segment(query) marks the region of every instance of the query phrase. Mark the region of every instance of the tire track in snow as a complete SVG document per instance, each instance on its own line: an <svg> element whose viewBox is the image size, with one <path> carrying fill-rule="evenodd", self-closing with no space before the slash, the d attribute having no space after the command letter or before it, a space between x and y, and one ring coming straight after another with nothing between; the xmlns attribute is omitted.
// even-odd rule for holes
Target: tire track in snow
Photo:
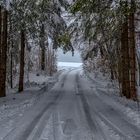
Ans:
<svg viewBox="0 0 140 140"><path fill-rule="evenodd" d="M28 127L23 131L21 135L13 139L10 138L10 134L11 136L13 132L14 134L14 130L16 134L16 131L15 130L19 128L15 128L6 135L3 139L4 140L27 140L33 130L42 117L46 111L49 111L47 110L54 106L57 99L58 99L59 95L56 95L54 98L54 100L48 104L47 105L34 119L30 122ZM39 137L40 133L41 129L42 130L39 126L40 130L39 132L38 130L37 134ZM44 126L43 124L42 126Z"/></svg>
<svg viewBox="0 0 140 140"><path fill-rule="evenodd" d="M63 96L65 93L62 89L65 85L66 82L65 82L67 79L69 73L75 70L75 68L72 69L68 70L65 75L59 82L60 85L59 90L60 94L59 92L58 95L59 97L56 98L58 99L54 101L54 105L49 109L51 110L49 116L48 116L47 112L46 115L47 113L46 118L45 116L43 120L42 118L40 125L39 123L39 126L36 131L32 139L33 140L39 140L39 138L40 138L43 131L47 123L47 121L52 114L53 118L53 122L55 126L52 127L55 127L58 122L58 120L57 115L59 114L54 113L55 108L59 102L60 102L63 97ZM54 140L57 140L57 134L55 132L58 130L54 128L54 135L53 133ZM58 92L58 89L54 91L54 92Z"/></svg>
<svg viewBox="0 0 140 140"><path fill-rule="evenodd" d="M122 140L140 140L140 135L138 135L138 129L136 129L134 125L131 124L124 119L126 118L123 118L119 112L115 112L117 111L111 106L105 102L101 99L100 98L100 97L95 94L94 95L92 99L89 98L87 101L88 102L90 101L91 105L90 103L90 107L92 104L92 112L94 113L98 120L101 120L105 124L110 127L113 131L121 137L124 139ZM126 124L129 129L126 132L129 131L129 133L130 134L127 134L123 131L124 129L125 128L118 125L120 124L114 123L116 116L120 117L120 122L117 123L121 123L121 120L123 120L122 125L125 124ZM114 121L109 119L112 119L110 118L108 113L110 112L115 118L114 117ZM135 130L137 130L136 132L134 130L133 132L133 133L130 131L129 130L132 130L130 129ZM98 104L102 103L102 105L101 106ZM81 89L84 86L80 86ZM88 94L91 95L91 92ZM96 109L99 107L99 110ZM92 92L96 92L94 91L92 90ZM119 122L119 118L117 118L118 120ZM105 109L106 111L106 112L104 111ZM88 90L87 92L89 92ZM88 104L89 104L89 103L86 103ZM99 111L100 109L100 113ZM79 81L80 83L80 80Z"/></svg>
<svg viewBox="0 0 140 140"><path fill-rule="evenodd" d="M106 115L106 114L101 113L103 112L98 111L96 107L93 106L94 110L92 110L94 113L95 111L95 113L101 121L102 121L114 131L120 135L122 138L123 136L123 140L140 140L140 135L134 135L137 134L138 134L138 129L132 124L126 120L121 116L120 115L117 111L116 113L116 110L112 108L112 107L107 104L105 104L97 95L96 99L97 97L99 101L103 103L103 106L109 107L107 108L110 109L112 115L113 114L115 116L120 116L120 120L124 120L123 121L124 124L128 124L127 128L128 127L129 129L129 126L132 130L136 130L137 131L128 133L131 135L124 134L126 133L124 132L122 127L119 127L114 124L116 123L114 123L110 120L109 119ZM132 134L130 133L134 133Z"/></svg>
<svg viewBox="0 0 140 140"><path fill-rule="evenodd" d="M84 109L86 119L89 127L91 131L92 134L93 132L92 139L93 140L107 140L107 139L104 133L97 122L95 116L93 119L93 116L92 116L90 108L86 99L84 95L82 90L82 86L80 84L79 76L77 73L76 77L76 81L77 85L76 89L77 95L79 95L80 98L83 106L83 111Z"/></svg>
<svg viewBox="0 0 140 140"><path fill-rule="evenodd" d="M55 91L57 90L53 91L58 93L57 94L55 98L49 108L50 109L49 116L48 113L48 109L44 110L44 113L43 112L42 117L44 115L44 118L40 118L41 122L38 127L32 139L33 140L39 140L39 138L40 138L43 131L46 125L47 121L53 112L53 108L55 108L55 107L59 101L60 101L64 94L63 90L60 90L63 88L68 75L72 70L69 70L64 76L61 80L60 83L60 87L61 87L59 91ZM23 136L22 136L23 138L25 137ZM24 138L23 140L25 140Z"/></svg>
<svg viewBox="0 0 140 140"><path fill-rule="evenodd" d="M101 119L104 123L104 120L106 125L106 121L108 125L116 132L124 138L123 140L129 140L123 133L110 122L108 121L105 120L107 119L103 119L99 114L99 112L95 111L97 109L94 108L94 111L92 108L92 112L94 112L95 116L99 118L97 119ZM82 94L80 94L82 102L86 102L86 103L88 107L89 108L90 108L87 100L85 96L84 97L84 92L82 90L82 86L80 84L79 76L77 75L78 82L78 86L79 92ZM105 132L103 132L101 133L105 136L103 133ZM106 138L105 140L107 140ZM93 106L92 107L93 109Z"/></svg>
<svg viewBox="0 0 140 140"><path fill-rule="evenodd" d="M45 108L28 124L28 127L24 128L22 132L22 134L20 134L17 136L14 135L13 137L13 133L16 133L16 131L18 128L16 127L11 130L3 139L4 140L27 140L30 135L34 129L35 127L39 122L42 118L42 117L48 110L56 105L57 100L60 100L60 97L64 95L61 94L64 93L60 91L58 92L59 91L53 91L55 92L54 95L57 92L57 94L53 96L53 100L47 104ZM42 124L46 124L45 123L41 123L42 125L39 125L39 130L38 128L35 134L36 138L35 139L35 136L33 140L38 140L38 138L41 134L41 133L43 130L45 126L45 125ZM60 88L61 86L60 90L63 87L67 76L69 72L73 71L71 70L69 70L63 77L59 83L58 81L58 85L60 82ZM48 115L50 116L52 112ZM49 118L47 115L47 119Z"/></svg>

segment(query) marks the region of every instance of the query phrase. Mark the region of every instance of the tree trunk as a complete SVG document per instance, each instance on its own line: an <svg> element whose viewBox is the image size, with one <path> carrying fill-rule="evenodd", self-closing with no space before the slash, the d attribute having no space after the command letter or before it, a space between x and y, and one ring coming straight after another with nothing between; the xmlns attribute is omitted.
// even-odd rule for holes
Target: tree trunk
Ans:
<svg viewBox="0 0 140 140"><path fill-rule="evenodd" d="M124 42L125 42L124 39L124 31L123 27L125 26L122 26L121 40L121 66L120 64L121 72L121 85L122 91L121 91L123 96L126 96L126 92L125 88L126 90L125 76L125 64L124 66L125 62L124 55L125 51L124 46L125 45Z"/></svg>
<svg viewBox="0 0 140 140"><path fill-rule="evenodd" d="M2 20L2 24L1 22L2 26L2 33L1 44L0 46L1 50L0 57L1 55L0 62L1 60L0 69L0 97L2 97L6 96L6 69L7 53L7 22L8 22L7 18L8 12L5 10L4 9Z"/></svg>
<svg viewBox="0 0 140 140"><path fill-rule="evenodd" d="M2 34L2 9L0 5L0 67L1 65L1 56L2 50L1 46L2 46L1 42ZM0 74L1 74L1 73L0 72Z"/></svg>
<svg viewBox="0 0 140 140"><path fill-rule="evenodd" d="M21 30L21 45L20 58L20 70L19 83L19 92L22 92L24 88L24 69L25 61L24 63L25 51L25 34L24 30Z"/></svg>
<svg viewBox="0 0 140 140"><path fill-rule="evenodd" d="M140 85L140 62L138 62L138 66L139 74L139 87ZM138 59L138 61L139 61L139 60Z"/></svg>
<svg viewBox="0 0 140 140"><path fill-rule="evenodd" d="M46 52L45 45L45 31L44 24L42 24L41 27L40 40L41 56L41 70L44 71L45 69L45 56Z"/></svg>
<svg viewBox="0 0 140 140"><path fill-rule="evenodd" d="M128 37L128 17L126 17L126 22L124 24L124 37L125 45L124 49L125 47L124 54L125 63L124 68L124 72L125 76L123 77L125 77L126 89L125 88L126 92L126 97L129 98L130 98L130 78L129 69L130 65L129 56L129 52Z"/></svg>
<svg viewBox="0 0 140 140"><path fill-rule="evenodd" d="M41 50L41 70L44 71L45 69L45 47L42 47Z"/></svg>
<svg viewBox="0 0 140 140"><path fill-rule="evenodd" d="M135 1L133 0L131 0L131 12L129 16L129 34L130 40L129 38L130 52L130 68L131 82L130 80L131 84L131 88L130 93L131 99L136 100L137 100L136 85L136 52L135 48L136 50L135 45L136 45L135 42L135 26L134 22L135 16L134 18L135 14L135 9L134 11L135 7L134 9L135 5Z"/></svg>
<svg viewBox="0 0 140 140"><path fill-rule="evenodd" d="M10 85L12 89L13 87L13 40L11 45L12 45L11 55L10 64Z"/></svg>
<svg viewBox="0 0 140 140"><path fill-rule="evenodd" d="M9 17L9 29L8 36L9 34L8 39L8 47L9 45L8 49L9 47L10 61L10 87L13 88L13 50L14 46L13 41L13 37L12 33L13 29L12 20L10 16Z"/></svg>
<svg viewBox="0 0 140 140"><path fill-rule="evenodd" d="M0 5L0 77L3 77L2 76L1 66L2 64L2 56L1 58L2 54L2 42L1 44L2 36L2 9ZM3 79L0 78L0 97L5 96L5 95L2 90L2 81L1 80ZM4 94L4 95L3 96L3 94Z"/></svg>
<svg viewBox="0 0 140 140"><path fill-rule="evenodd" d="M122 36L121 43L121 47L122 59L121 57L122 61L122 65L121 63L122 69L122 95L127 96L125 97L130 98L130 83L129 68L129 53L128 38L128 24L127 17L125 23L123 23L122 30Z"/></svg>
<svg viewBox="0 0 140 140"><path fill-rule="evenodd" d="M110 66L110 68L111 80L114 80L115 79L114 72L112 66Z"/></svg>
<svg viewBox="0 0 140 140"><path fill-rule="evenodd" d="M1 60L1 55L2 55L2 44L1 44L1 39L2 39L2 9L0 5L0 70L1 70L1 62L3 61ZM1 77L2 73L0 73L0 77ZM0 86L1 86L1 83L0 83ZM0 81L1 82L1 81ZM0 88L1 88L1 87Z"/></svg>

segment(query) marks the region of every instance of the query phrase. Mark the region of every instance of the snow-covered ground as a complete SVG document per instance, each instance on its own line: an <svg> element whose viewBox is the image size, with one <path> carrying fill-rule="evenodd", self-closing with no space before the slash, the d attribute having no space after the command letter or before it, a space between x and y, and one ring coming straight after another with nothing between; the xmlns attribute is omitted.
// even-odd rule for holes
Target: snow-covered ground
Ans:
<svg viewBox="0 0 140 140"><path fill-rule="evenodd" d="M78 63L70 62L58 62L58 67L63 68L61 67L66 67L64 68L69 67L82 67L82 63Z"/></svg>
<svg viewBox="0 0 140 140"><path fill-rule="evenodd" d="M30 72L28 75L27 72L24 78L24 88L26 88L26 89L31 87L31 88L35 87L33 88L37 88L37 89L42 87L43 86L48 82L54 80L52 79L56 79L50 76L47 76L45 73L41 72ZM13 79L13 86L14 90L12 92L15 92L18 88L19 77L16 75ZM7 87L7 94L11 93L11 88L8 86ZM62 72L60 71L53 76L57 77L57 74L60 75L58 74Z"/></svg>
<svg viewBox="0 0 140 140"><path fill-rule="evenodd" d="M86 79L90 79L91 83L94 83L92 84L96 85L96 92L99 96L103 96L104 99L108 98L108 99L110 98L111 99L111 103L110 104L114 103L117 108L118 104L120 109L123 113L123 114L127 115L128 119L129 117L135 125L140 128L140 109L139 102L135 102L131 100L126 99L125 97L121 97L119 93L119 87L117 82L111 81L106 77L101 74L102 73L97 72L95 76L95 74L88 73L88 72L84 75L88 78ZM140 101L140 95L138 91L138 97Z"/></svg>
<svg viewBox="0 0 140 140"><path fill-rule="evenodd" d="M92 74L85 74L81 68L76 68L64 67L59 69L63 70L57 82L48 92L44 87L43 90L35 91L27 90L25 94L15 94L14 98L9 98L7 97L0 100L0 110L3 111L0 116L4 116L0 121L0 136L2 140L140 140L140 115L139 117L140 112L138 111L137 104L132 101L129 101L124 98L119 97L117 86L112 86L112 85L108 78L96 73L93 77ZM92 79L89 79L87 75L90 75ZM8 114L13 114L9 117ZM33 93L36 96L32 96Z"/></svg>
<svg viewBox="0 0 140 140"><path fill-rule="evenodd" d="M20 121L20 119L27 110L31 109L31 107L39 101L44 92L49 91L56 82L57 82L58 78L57 78L61 72L60 70L59 72L54 75L55 76L50 77L43 74L30 73L29 79L28 81L25 77L24 91L20 93L16 92L18 91L17 87L16 87L13 89L11 89L7 88L7 96L3 98L0 98L0 139L3 139L9 131L11 131L16 124L19 119ZM14 81L15 85L16 85L17 81Z"/></svg>

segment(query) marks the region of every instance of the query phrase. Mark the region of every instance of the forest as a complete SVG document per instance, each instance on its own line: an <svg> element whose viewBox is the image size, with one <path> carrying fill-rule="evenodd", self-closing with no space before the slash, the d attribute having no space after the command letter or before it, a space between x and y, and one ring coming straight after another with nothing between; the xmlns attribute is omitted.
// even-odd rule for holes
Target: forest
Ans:
<svg viewBox="0 0 140 140"><path fill-rule="evenodd" d="M140 107L139 103L140 97L140 0L0 0L0 139L5 140L97 140L140 140ZM82 61L82 66L62 67L58 66L58 51L61 49L66 56L69 51L73 57L79 51Z"/></svg>
<svg viewBox="0 0 140 140"><path fill-rule="evenodd" d="M63 52L72 51L73 54L75 48L80 50L83 61L83 68L93 72L95 67L99 67L104 72L110 74L110 78L119 82L121 96L122 95L137 101L137 86L139 86L140 81L138 77L140 77L140 60L139 56L140 28L140 3L136 0L120 0L116 1L110 0L105 1L87 0L86 1L80 0L72 1L62 0L56 1L58 0L34 0L36 1L28 0L1 0L0 3L0 55L0 96L2 97L6 96L6 86L13 88L13 81L15 77L19 76L18 90L19 92L23 91L24 85L24 74L35 69L39 71L46 71L48 76L57 71L57 55L56 57L57 48L61 48L65 51ZM97 66L95 63L94 59L97 59ZM66 22L70 21L69 24Z"/></svg>

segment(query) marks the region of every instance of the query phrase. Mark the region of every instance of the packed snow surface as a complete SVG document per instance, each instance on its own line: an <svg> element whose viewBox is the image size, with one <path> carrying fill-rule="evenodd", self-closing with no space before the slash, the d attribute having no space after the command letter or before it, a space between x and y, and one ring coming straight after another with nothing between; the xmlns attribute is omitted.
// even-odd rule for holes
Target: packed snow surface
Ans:
<svg viewBox="0 0 140 140"><path fill-rule="evenodd" d="M0 139L3 140L140 140L140 132L139 123L140 119L139 112L136 108L135 103L130 103L130 105L127 105L128 101L123 98L124 102L121 101L120 97L116 95L117 92L118 91L111 87L109 89L109 84L106 84L107 80L103 78L94 76L90 80L87 75L83 73L82 68L67 68L67 70L63 70L61 74L57 83L49 90L43 90L35 91L36 96L34 95L34 91L31 91L21 94L23 95L18 94L11 98L5 98L0 100Z"/></svg>

